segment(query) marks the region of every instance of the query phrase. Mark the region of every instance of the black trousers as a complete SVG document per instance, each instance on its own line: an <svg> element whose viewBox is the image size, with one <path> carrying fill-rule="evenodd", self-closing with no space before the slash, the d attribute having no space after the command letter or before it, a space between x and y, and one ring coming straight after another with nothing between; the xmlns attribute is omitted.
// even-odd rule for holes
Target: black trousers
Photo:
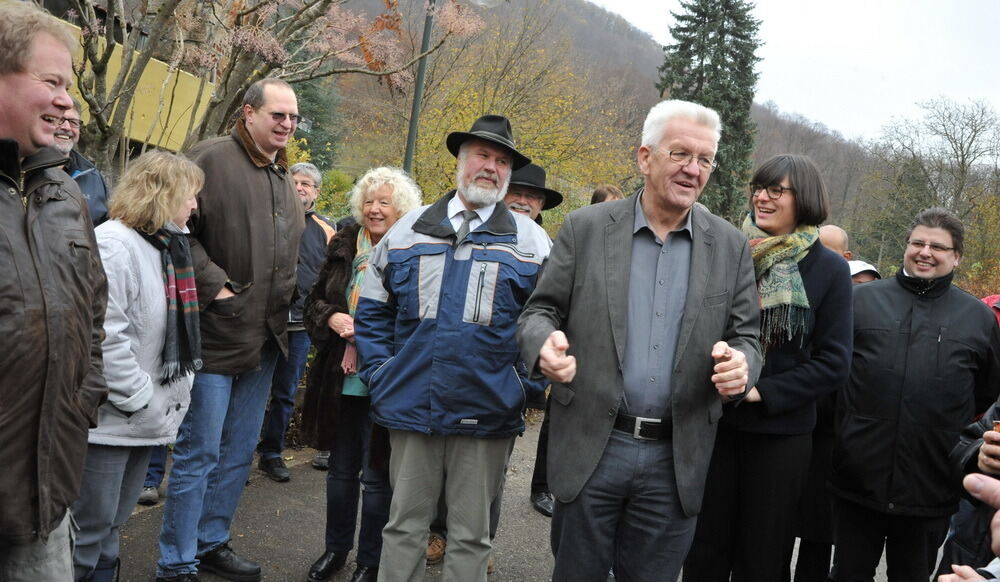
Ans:
<svg viewBox="0 0 1000 582"><path fill-rule="evenodd" d="M766 435L737 431L723 424L719 429L708 474L702 510L699 515L693 545L684 564L683 582L780 582L787 573L793 545L792 522L809 463L812 434L794 435Z"/></svg>
<svg viewBox="0 0 1000 582"><path fill-rule="evenodd" d="M549 492L547 477L547 453L548 449L547 444L550 420L549 405L550 399L546 399L545 412L538 439L536 450L536 456L532 475L530 493Z"/></svg>
<svg viewBox="0 0 1000 582"><path fill-rule="evenodd" d="M888 582L911 582L915 580L928 580L934 571L937 552L947 533L949 522L948 516L936 517L920 517L893 515L869 509L838 497L834 496L833 511L835 550L831 579L836 582L872 582L877 566L885 548Z"/></svg>

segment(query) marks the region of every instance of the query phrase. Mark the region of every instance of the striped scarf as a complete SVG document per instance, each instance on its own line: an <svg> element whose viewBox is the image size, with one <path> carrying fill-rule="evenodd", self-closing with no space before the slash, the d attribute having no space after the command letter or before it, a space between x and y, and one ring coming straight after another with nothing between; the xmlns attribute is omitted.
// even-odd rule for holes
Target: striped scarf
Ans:
<svg viewBox="0 0 1000 582"><path fill-rule="evenodd" d="M807 317L810 305L797 263L805 257L811 247L818 239L818 229L814 226L803 225L796 228L794 232L786 235L773 236L757 227L751 214L743 222L742 231L748 235L761 303L761 344L766 349L783 341L791 340L796 334L807 330Z"/></svg>
<svg viewBox="0 0 1000 582"><path fill-rule="evenodd" d="M356 254L352 264L352 277L348 284L346 291L349 313L353 318L356 312L363 281L373 247L370 232L363 226L357 234ZM353 340L346 343L343 359L340 365L345 374L355 374L357 370L357 353Z"/></svg>
<svg viewBox="0 0 1000 582"><path fill-rule="evenodd" d="M188 239L183 233L172 233L162 228L153 234L140 233L144 239L161 252L164 285L167 302L167 315L162 360L162 373L161 384L165 385L177 380L202 367L198 295Z"/></svg>

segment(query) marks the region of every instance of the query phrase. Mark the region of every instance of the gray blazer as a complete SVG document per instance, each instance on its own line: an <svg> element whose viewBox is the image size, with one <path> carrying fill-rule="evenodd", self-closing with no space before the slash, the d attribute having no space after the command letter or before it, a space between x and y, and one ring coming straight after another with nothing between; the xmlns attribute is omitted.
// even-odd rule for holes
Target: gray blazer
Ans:
<svg viewBox="0 0 1000 582"><path fill-rule="evenodd" d="M578 364L575 379L569 384L552 383L548 461L548 478L551 491L562 503L574 500L597 466L611 432L624 392L622 370L626 337L629 280L635 201L635 194L627 199L590 206L570 213L560 231L538 283L519 320L518 337L524 360L536 375L540 347L553 330L564 330ZM711 378L714 362L710 355L713 344L722 339L746 355L749 367L749 387L755 384L762 364L759 343L759 303L752 260L746 236L698 203L692 209L692 243L690 277L673 372L671 404L676 481L683 510L687 516L698 515L722 404Z"/></svg>

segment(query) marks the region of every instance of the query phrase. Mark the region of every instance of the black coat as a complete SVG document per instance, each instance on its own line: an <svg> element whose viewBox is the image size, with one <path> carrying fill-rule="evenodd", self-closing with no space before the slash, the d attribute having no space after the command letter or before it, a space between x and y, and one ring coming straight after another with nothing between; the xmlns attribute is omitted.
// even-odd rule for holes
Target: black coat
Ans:
<svg viewBox="0 0 1000 582"><path fill-rule="evenodd" d="M798 265L810 306L807 317L807 330L767 349L760 377L756 384L762 400L755 403L743 401L736 406L726 405L722 422L744 432L780 435L798 435L810 433L816 425L816 406L819 399L840 389L847 379L852 348L852 286L848 265L841 257L817 241Z"/></svg>
<svg viewBox="0 0 1000 582"><path fill-rule="evenodd" d="M958 514L952 521L954 532L946 541L943 548L942 567L948 569L942 572L939 567L939 573L951 573L949 564L963 564L978 568L987 565L994 557L991 547L990 523L996 510L988 505L966 495L972 506L970 511ZM978 466L978 456L980 448L984 443L983 433L993 429L993 422L1000 419L1000 403L994 403L987 411L980 420L969 425L961 433L958 444L952 450L950 458L954 472L953 486L958 490L962 490L961 480L967 474L981 472Z"/></svg>
<svg viewBox="0 0 1000 582"><path fill-rule="evenodd" d="M951 284L938 293L913 294L893 278L854 287L854 351L850 378L839 398L831 491L838 496L876 511L892 514L928 517L951 515L957 507L959 492L948 457L964 426L994 401L1000 389L1000 331L991 310L977 299Z"/></svg>
<svg viewBox="0 0 1000 582"><path fill-rule="evenodd" d="M353 273L352 264L355 257L360 225L354 224L341 229L327 247L326 258L315 284L305 301L304 324L316 349L316 354L309 369L302 413L302 433L307 443L320 450L331 450L335 435L335 424L344 378L341 363L347 342L329 328L327 321L334 313L349 313L346 290Z"/></svg>

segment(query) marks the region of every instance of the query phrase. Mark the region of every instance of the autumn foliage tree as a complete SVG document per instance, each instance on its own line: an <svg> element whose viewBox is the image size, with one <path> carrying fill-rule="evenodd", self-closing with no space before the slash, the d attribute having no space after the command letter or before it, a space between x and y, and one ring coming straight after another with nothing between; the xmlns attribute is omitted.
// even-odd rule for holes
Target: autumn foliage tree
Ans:
<svg viewBox="0 0 1000 582"><path fill-rule="evenodd" d="M633 154L638 143L643 115L657 95L653 90L643 96L611 70L591 70L577 65L581 60L559 23L568 16L565 2L555 0L506 4L502 11L484 12L484 33L450 45L432 56L420 122L413 174L424 192L425 203L432 201L455 186L455 159L444 146L447 133L467 130L478 116L488 113L505 114L511 121L519 149L547 170L547 185L562 192L566 199L560 207L546 212L544 226L554 235L566 212L587 204L595 184L614 183L630 188L636 172ZM341 165L358 174L373 165L401 164L410 97L409 92L399 93L357 77L341 82L345 103L345 123L349 124Z"/></svg>
<svg viewBox="0 0 1000 582"><path fill-rule="evenodd" d="M80 143L102 170L113 172L122 165L112 163L116 151L125 160L125 130L140 81L154 56L168 62L171 70L181 69L197 74L202 81L193 108L205 107L205 114L191 120L185 145L228 131L246 88L259 79L272 75L294 83L349 73L379 76L392 87L405 87L410 81L409 67L422 55L415 54L405 44L397 0L383 0L384 10L372 18L346 9L347 0L116 0L101 1L71 0L72 10L65 15L82 27L83 59L77 65L78 86L90 115ZM468 35L478 30L478 18L457 0L445 0L434 9L440 12L438 33L428 52L438 50L450 37ZM172 102L167 86L159 87L161 108L152 114L159 117ZM121 47L121 67L112 67L116 43ZM214 83L212 93L205 95L209 81Z"/></svg>

